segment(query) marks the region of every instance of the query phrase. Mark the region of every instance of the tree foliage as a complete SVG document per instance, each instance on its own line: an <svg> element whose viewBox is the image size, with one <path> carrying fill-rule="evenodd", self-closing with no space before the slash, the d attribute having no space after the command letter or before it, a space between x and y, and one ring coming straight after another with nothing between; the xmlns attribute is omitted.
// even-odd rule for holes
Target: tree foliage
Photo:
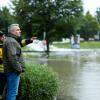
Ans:
<svg viewBox="0 0 100 100"><path fill-rule="evenodd" d="M51 34L55 33L56 32L58 28L57 27L61 28L64 27L63 29L67 27L73 33L77 30L76 26L80 16L81 13L82 15L82 4L81 0L75 0L71 1L63 0L13 0L13 3L15 7L14 9L16 17L17 17L18 21L22 26L25 31L26 32L31 35L32 35L32 33L38 34L40 37L44 31L47 32L48 35L52 37ZM66 32L66 30L63 31ZM62 25L57 25L60 24ZM66 23L66 27L65 25Z"/></svg>
<svg viewBox="0 0 100 100"><path fill-rule="evenodd" d="M43 33L46 32L47 48L49 48L49 40L60 39L64 36L64 37L67 36L67 33L70 34L76 33L79 28L80 21L80 17L82 14L83 9L82 6L82 1L80 0L47 0L13 0L12 2L14 6L14 13L16 17L16 18L22 27L26 35L29 36L35 35L42 39L43 37Z"/></svg>
<svg viewBox="0 0 100 100"><path fill-rule="evenodd" d="M100 24L100 8L97 8L96 13L97 19Z"/></svg>
<svg viewBox="0 0 100 100"><path fill-rule="evenodd" d="M83 19L83 23L82 21L83 24L80 31L81 32L81 36L86 40L90 39L88 38L91 37L93 38L96 33L97 35L97 33L99 29L99 24L95 17L94 17L88 12L87 12Z"/></svg>
<svg viewBox="0 0 100 100"><path fill-rule="evenodd" d="M2 7L4 8L0 9L0 30L1 30L7 33L7 29L10 24L14 22L14 18L9 11L10 10L6 7Z"/></svg>
<svg viewBox="0 0 100 100"><path fill-rule="evenodd" d="M99 23L99 31L98 31L100 35L100 8L97 8L96 13L96 17Z"/></svg>

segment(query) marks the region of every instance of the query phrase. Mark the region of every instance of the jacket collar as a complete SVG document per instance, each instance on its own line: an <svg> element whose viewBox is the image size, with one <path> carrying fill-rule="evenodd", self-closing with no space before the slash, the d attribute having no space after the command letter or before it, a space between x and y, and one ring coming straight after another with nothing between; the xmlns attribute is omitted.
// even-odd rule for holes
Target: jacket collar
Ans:
<svg viewBox="0 0 100 100"><path fill-rule="evenodd" d="M12 34L8 34L7 37L11 37L15 39L16 41L20 43L22 38Z"/></svg>
<svg viewBox="0 0 100 100"><path fill-rule="evenodd" d="M16 39L20 37L17 36L9 33L9 34L6 36L11 37Z"/></svg>

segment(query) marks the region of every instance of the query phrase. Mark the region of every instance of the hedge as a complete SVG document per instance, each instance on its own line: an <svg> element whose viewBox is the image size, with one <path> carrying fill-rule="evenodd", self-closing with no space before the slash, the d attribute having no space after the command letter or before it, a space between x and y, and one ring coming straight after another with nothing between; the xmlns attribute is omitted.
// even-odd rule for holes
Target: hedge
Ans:
<svg viewBox="0 0 100 100"><path fill-rule="evenodd" d="M57 73L53 71L50 67L48 67L45 65L35 64L31 63L27 63L26 66L26 70L21 76L21 80L19 88L19 91L18 95L17 100L53 100L53 99L57 94L59 85L59 81Z"/></svg>

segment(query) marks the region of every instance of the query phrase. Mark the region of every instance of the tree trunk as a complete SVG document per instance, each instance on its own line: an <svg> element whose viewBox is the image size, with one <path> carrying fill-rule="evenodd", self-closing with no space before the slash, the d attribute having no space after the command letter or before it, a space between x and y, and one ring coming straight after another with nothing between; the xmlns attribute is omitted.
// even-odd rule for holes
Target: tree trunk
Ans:
<svg viewBox="0 0 100 100"><path fill-rule="evenodd" d="M49 57L50 48L49 47L49 38L47 34L46 36L46 40L47 48L46 52Z"/></svg>

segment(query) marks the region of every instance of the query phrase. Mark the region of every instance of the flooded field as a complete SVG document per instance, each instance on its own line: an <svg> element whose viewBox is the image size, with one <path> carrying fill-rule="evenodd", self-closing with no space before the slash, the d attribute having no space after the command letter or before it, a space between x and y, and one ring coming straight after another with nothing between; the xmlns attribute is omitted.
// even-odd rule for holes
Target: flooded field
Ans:
<svg viewBox="0 0 100 100"><path fill-rule="evenodd" d="M38 57L39 58L28 60L30 61L38 63L45 63L49 65L49 66L53 68L53 70L57 72L59 76L59 78L61 82L60 88L57 100L100 100L100 50L81 50L69 51L71 50L64 52L54 52L50 54L50 58L47 59L42 57L42 59Z"/></svg>

